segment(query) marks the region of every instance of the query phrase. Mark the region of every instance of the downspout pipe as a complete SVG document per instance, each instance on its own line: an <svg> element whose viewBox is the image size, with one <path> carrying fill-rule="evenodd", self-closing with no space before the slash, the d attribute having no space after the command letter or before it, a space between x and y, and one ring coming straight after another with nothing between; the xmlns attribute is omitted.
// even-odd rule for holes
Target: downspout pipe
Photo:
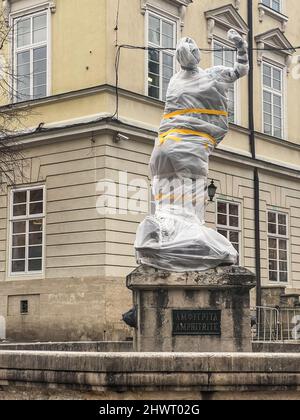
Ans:
<svg viewBox="0 0 300 420"><path fill-rule="evenodd" d="M252 159L256 160L255 122L254 119L254 51L253 53L254 43L253 41L254 37L253 12L253 0L248 0L248 9L249 45L249 61L250 67L248 87L248 101L249 137ZM254 202L255 224L255 251L256 273L257 282L256 293L256 306L262 306L261 279L261 246L260 223L260 180L257 166L254 170Z"/></svg>

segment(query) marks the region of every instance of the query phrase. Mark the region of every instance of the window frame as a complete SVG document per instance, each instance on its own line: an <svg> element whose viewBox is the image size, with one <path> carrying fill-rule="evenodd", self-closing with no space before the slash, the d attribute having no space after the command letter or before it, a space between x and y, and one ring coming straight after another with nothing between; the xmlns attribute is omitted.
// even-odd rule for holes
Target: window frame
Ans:
<svg viewBox="0 0 300 420"><path fill-rule="evenodd" d="M284 67L264 59L261 66L261 73L262 95L262 134L267 135L283 140L285 139L286 131L286 123L285 104L286 100L285 93L286 95L285 78L285 69ZM274 69L279 70L281 74L281 91L277 91L272 87L265 86L264 81L264 66L268 66L271 67L271 79L273 84L273 78L272 74ZM272 119L272 132L273 133L269 134L265 132L265 123L264 92L270 93L272 98L271 108L272 114L271 113ZM281 130L281 137L275 136L274 115L274 95L280 96L281 100L281 121L282 125Z"/></svg>
<svg viewBox="0 0 300 420"><path fill-rule="evenodd" d="M278 210L267 209L267 217L266 221L267 227L267 262L268 278L268 282L273 285L284 285L289 286L291 278L290 265L290 255L289 251L290 247L290 223L289 219L290 215L286 212ZM278 216L283 214L286 218L286 225L287 235L281 235L276 232L276 234L269 233L269 214L271 213L276 214L276 231L278 226ZM286 253L287 251L287 281L280 281L280 273L279 262L284 260L280 260L279 255L279 240L285 240L287 244ZM269 239L276 239L277 245L277 260L276 258L277 266L277 273L278 281L270 280L270 271L275 271L270 269L270 252Z"/></svg>
<svg viewBox="0 0 300 420"><path fill-rule="evenodd" d="M229 232L238 232L239 236L239 252L238 250L239 256L239 264L242 264L243 259L242 248L242 242L243 238L242 234L243 230L242 217L242 203L238 201L232 201L220 198L219 200L217 197L216 202L216 227L217 233L219 230L223 230ZM234 205L238 206L238 214L239 226L237 227L231 227L228 222L227 224L228 225L220 225L218 222L218 204L221 203L226 204L227 208L227 211L226 216L228 217L228 221L229 221L229 207L230 205ZM226 238L230 241L231 243L230 239Z"/></svg>
<svg viewBox="0 0 300 420"><path fill-rule="evenodd" d="M150 16L159 19L161 22L164 21L173 25L173 48L177 48L176 47L178 36L178 26L179 18L153 9L147 8L145 15L145 38L147 47L161 48L161 41L159 47L155 45L149 41L149 20ZM162 51L159 52L160 58L160 65L159 84L160 82L159 91L159 98L156 98L149 95L149 79L148 81L149 73L149 50L146 50L145 59L145 94L148 98L164 102L165 100L163 97L163 82L162 84L163 77L162 68L163 70L162 59ZM173 76L176 72L176 51L169 50L168 54L173 56Z"/></svg>
<svg viewBox="0 0 300 420"><path fill-rule="evenodd" d="M9 20L10 25L13 29L12 34L12 39L10 52L13 74L17 75L17 65L16 54L23 49L24 51L28 50L32 51L33 45L40 46L47 46L47 65L46 72L47 70L46 85L46 96L39 98L33 98L32 91L33 84L32 81L32 71L30 71L30 99L22 99L18 100L16 87L17 81L13 79L12 80L11 98L13 103L19 103L31 101L35 101L49 97L51 94L52 84L51 86L52 78L52 71L51 73L52 65L51 60L52 56L51 29L51 14L50 3L44 3L38 6L20 10L20 11L10 13ZM47 36L45 41L36 44L32 44L28 47L17 48L17 37L14 28L18 21L28 17L32 17L44 13L46 13L47 26L46 31ZM32 70L32 63L30 60L30 66Z"/></svg>
<svg viewBox="0 0 300 420"><path fill-rule="evenodd" d="M283 2L282 0L278 0L279 2L279 10L276 10L273 6L273 1L275 0L267 0L271 3L269 5L264 3L265 0L261 0L261 4L265 6L266 7L267 7L276 13L278 13L282 14L283 12Z"/></svg>
<svg viewBox="0 0 300 420"><path fill-rule="evenodd" d="M46 189L45 185L34 185L36 186L20 187L13 188L10 190L9 219L9 227L8 232L9 238L8 242L9 246L8 259L8 276L13 279L19 278L23 279L27 277L40 277L45 275L46 245L45 241L46 239ZM12 272L12 252L13 248L12 244L13 234L13 223L20 221L26 221L40 219L43 221L42 228L42 258L41 256L42 264L42 269L40 270L32 271L26 270L23 272ZM31 215L28 214L28 207L26 210L26 216L13 216L13 200L15 192L22 192L26 191L27 193L35 190L43 190L43 213ZM29 246L26 242L25 247L25 269L28 267L28 250ZM26 208L29 203L26 198ZM25 234L27 237L27 228Z"/></svg>
<svg viewBox="0 0 300 420"><path fill-rule="evenodd" d="M240 79L233 83L234 95L234 120L229 123L235 124L239 124L240 120L240 115L238 115L238 110L240 110L239 97L240 83ZM233 44L230 44L225 42L219 38L215 36L214 35L212 45L212 49L216 49L216 43L220 44L223 48L235 48ZM234 60L233 67L237 59L237 53L235 50L234 55ZM215 58L213 53L212 56L212 65L215 66ZM225 51L223 51L223 62L225 61L224 58Z"/></svg>

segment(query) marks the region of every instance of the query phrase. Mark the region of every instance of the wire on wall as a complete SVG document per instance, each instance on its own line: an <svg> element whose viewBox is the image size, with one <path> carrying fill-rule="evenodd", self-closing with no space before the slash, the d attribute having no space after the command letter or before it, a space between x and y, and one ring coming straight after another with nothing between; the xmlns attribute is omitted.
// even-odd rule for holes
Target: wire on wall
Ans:
<svg viewBox="0 0 300 420"><path fill-rule="evenodd" d="M116 17L115 27L114 29L116 33L115 44L116 48L118 45L118 35L119 25L120 9L120 0L118 0L117 6L117 10Z"/></svg>
<svg viewBox="0 0 300 420"><path fill-rule="evenodd" d="M152 47L138 46L126 44L118 45L117 40L116 45L117 48L115 62L115 84L116 100L116 104L115 111L111 118L118 120L119 118L119 70L121 54L121 50L124 49L138 50L147 51L176 51L176 48L166 48ZM295 47L287 48L271 48L273 47L265 48L253 48L252 51L278 51L276 52L289 51L293 52L296 50L300 50L300 46ZM228 51L238 51L234 48L230 48L222 47L223 48L211 49L203 48L199 48L200 51L208 53ZM115 29L118 34L118 24L119 8L120 0L118 0L118 12L116 21L117 23ZM119 39L116 35L116 40Z"/></svg>

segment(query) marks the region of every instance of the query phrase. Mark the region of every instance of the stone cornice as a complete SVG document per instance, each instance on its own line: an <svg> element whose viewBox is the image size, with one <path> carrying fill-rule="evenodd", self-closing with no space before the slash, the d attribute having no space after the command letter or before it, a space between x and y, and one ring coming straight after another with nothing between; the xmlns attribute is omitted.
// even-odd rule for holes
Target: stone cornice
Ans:
<svg viewBox="0 0 300 420"><path fill-rule="evenodd" d="M238 7L235 7L231 4L229 4L224 6L204 12L207 20L208 37L208 41L212 42L215 26L221 27L225 30L234 29L244 36L248 34L249 30L247 24L237 11Z"/></svg>
<svg viewBox="0 0 300 420"><path fill-rule="evenodd" d="M174 6L178 9L178 16L180 19L180 24L182 28L184 27L186 12L188 6L192 3L193 3L193 0L164 0L165 2L170 4ZM158 6L155 3L150 0L140 0L141 6L141 12L144 16L147 10L151 10L151 8L154 8Z"/></svg>
<svg viewBox="0 0 300 420"><path fill-rule="evenodd" d="M18 2L20 3L20 6L22 3L22 1L18 0L2 0L3 8L5 15L6 20L8 21L9 15L11 11L12 7L12 5ZM55 13L56 11L57 5L56 0L44 0L46 1L41 0L40 3L41 4L46 4L48 5L51 12L51 13ZM38 3L34 5L32 6L34 7L39 6L39 3ZM21 10L21 6L20 7Z"/></svg>
<svg viewBox="0 0 300 420"><path fill-rule="evenodd" d="M128 137L141 138L145 141L153 143L158 134L156 130L139 127L128 121L118 121L114 120L104 115L103 118L93 122L75 124L64 127L54 127L50 129L46 129L40 132L34 132L21 135L18 140L25 147L30 147L37 144L41 145L55 142L59 142L68 139L74 140L90 133L98 134L103 133L121 133L127 135ZM224 150L218 147L213 154L213 158L221 159L223 161L233 162L244 166L246 165L250 168L255 168L286 177L295 178L300 180L300 171L278 163L274 163L260 159L254 159L236 152Z"/></svg>
<svg viewBox="0 0 300 420"><path fill-rule="evenodd" d="M255 37L255 41L258 43L262 42L268 47L280 48L287 49L287 50L280 51L281 54L287 55L291 55L296 52L296 51L293 46L284 34L279 28L274 28L276 29L273 29L258 35Z"/></svg>
<svg viewBox="0 0 300 420"><path fill-rule="evenodd" d="M289 72L292 61L292 56L296 51L293 46L282 31L278 28L273 29L258 35L254 38L260 50L257 55L258 65L262 65L261 64L265 55L271 52L274 54L280 55L285 57L286 65ZM263 51L264 48L268 49L280 49L277 51Z"/></svg>
<svg viewBox="0 0 300 420"><path fill-rule="evenodd" d="M192 0L166 0L169 1L171 3L172 3L180 7L180 6L184 6L186 7L194 1Z"/></svg>
<svg viewBox="0 0 300 420"><path fill-rule="evenodd" d="M180 8L184 7L184 8L188 7L192 2L193 4L193 0L163 0L166 2L174 5L180 9ZM151 0L140 0L141 4L141 10L143 14L146 12L147 8L147 6L153 6L156 4L152 4Z"/></svg>

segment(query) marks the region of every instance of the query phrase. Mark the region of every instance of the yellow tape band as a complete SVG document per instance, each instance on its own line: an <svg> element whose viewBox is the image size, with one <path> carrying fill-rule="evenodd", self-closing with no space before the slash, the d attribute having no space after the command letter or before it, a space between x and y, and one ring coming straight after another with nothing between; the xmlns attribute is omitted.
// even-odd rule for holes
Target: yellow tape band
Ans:
<svg viewBox="0 0 300 420"><path fill-rule="evenodd" d="M168 194L159 194L154 197L156 201L160 201L170 199L168 200L174 201L181 200L183 199L187 201L194 201L198 198L202 198L202 196L192 195L188 195L184 194L180 195Z"/></svg>
<svg viewBox="0 0 300 420"><path fill-rule="evenodd" d="M175 111L174 112L167 114L166 113L163 117L163 119L169 119L179 115L194 114L204 114L211 115L228 116L228 112L220 110L199 109L198 109L185 109L181 110Z"/></svg>
<svg viewBox="0 0 300 420"><path fill-rule="evenodd" d="M159 136L160 142L160 144L164 144L168 139L178 141L182 140L181 139L177 137L172 136L172 134L178 134L191 135L207 139L208 140L215 146L217 145L217 141L211 136L206 133L198 132L193 130L187 129L172 129L164 133Z"/></svg>

